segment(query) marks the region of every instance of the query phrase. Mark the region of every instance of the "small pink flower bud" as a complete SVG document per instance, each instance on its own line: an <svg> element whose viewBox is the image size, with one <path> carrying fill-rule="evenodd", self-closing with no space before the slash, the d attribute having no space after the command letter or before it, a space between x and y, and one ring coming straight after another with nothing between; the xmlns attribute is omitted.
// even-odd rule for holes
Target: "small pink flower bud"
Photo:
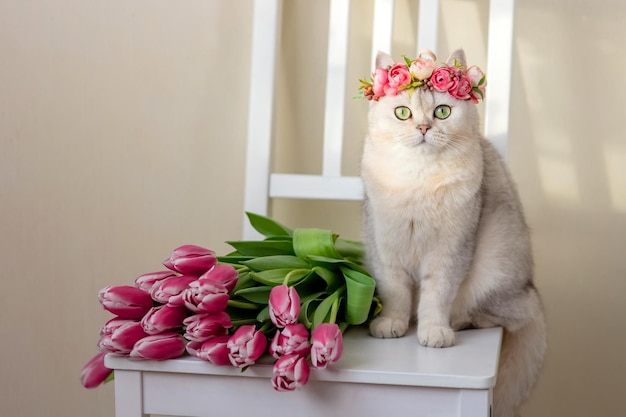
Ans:
<svg viewBox="0 0 626 417"><path fill-rule="evenodd" d="M198 314L187 317L183 322L186 327L184 337L190 341L199 342L204 341L213 336L223 335L227 334L227 329L233 326L230 318L227 313L223 312L215 314Z"/></svg>
<svg viewBox="0 0 626 417"><path fill-rule="evenodd" d="M179 306L183 305L182 298L182 294L185 289L188 288L189 284L197 279L197 277L190 275L183 275L179 276L175 276L169 277L155 284L152 288L151 293L152 299L163 304L169 304L175 306ZM180 303L175 302L180 296Z"/></svg>

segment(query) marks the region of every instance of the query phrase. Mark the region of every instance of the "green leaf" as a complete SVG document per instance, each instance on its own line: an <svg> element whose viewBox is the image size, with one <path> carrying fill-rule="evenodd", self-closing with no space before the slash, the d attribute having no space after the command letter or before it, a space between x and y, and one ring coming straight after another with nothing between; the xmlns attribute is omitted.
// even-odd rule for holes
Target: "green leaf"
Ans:
<svg viewBox="0 0 626 417"><path fill-rule="evenodd" d="M302 269L280 268L278 269L268 270L256 272L250 272L250 277L254 280L262 284L270 286L277 286L283 284L287 280L286 284L291 286L302 280L311 273L311 269Z"/></svg>
<svg viewBox="0 0 626 417"><path fill-rule="evenodd" d="M253 213L247 211L246 214L252 227L258 232L263 235L267 237L272 236L292 236L292 231L288 228L268 217Z"/></svg>
<svg viewBox="0 0 626 417"><path fill-rule="evenodd" d="M342 265L346 266L363 274L368 275L370 274L361 266L347 259L338 259L330 258L319 256L315 256L307 256L307 259L311 261L315 266L324 266L328 268L336 268Z"/></svg>
<svg viewBox="0 0 626 417"><path fill-rule="evenodd" d="M480 80L478 84L478 86L480 86L485 83L486 79L486 75L483 75L483 76Z"/></svg>
<svg viewBox="0 0 626 417"><path fill-rule="evenodd" d="M296 256L288 255L275 255L271 256L267 256L254 258L241 262L254 271L261 271L271 269L285 268L302 269L309 268L312 266L306 261Z"/></svg>
<svg viewBox="0 0 626 417"><path fill-rule="evenodd" d="M257 304L244 301L242 301L230 299L231 300L228 300L227 306L230 307L241 309L253 310L257 310L261 307L257 305Z"/></svg>
<svg viewBox="0 0 626 417"><path fill-rule="evenodd" d="M264 286L253 286L255 287L245 288L234 292L235 296L244 298L245 299L256 304L267 305L269 301L269 294L272 287Z"/></svg>
<svg viewBox="0 0 626 417"><path fill-rule="evenodd" d="M244 256L240 254L235 255L231 254L230 255L224 256L218 256L217 258L219 262L234 265L240 264L241 262L246 261L255 258L251 256Z"/></svg>
<svg viewBox="0 0 626 417"><path fill-rule="evenodd" d="M249 273L246 269L246 271L239 272L237 282L233 290L233 293L235 293L239 290L250 287L257 285L255 284L257 283L250 278Z"/></svg>
<svg viewBox="0 0 626 417"><path fill-rule="evenodd" d="M402 54L403 60L404 58L405 64L409 67L410 67L412 63L411 58L410 60L407 56L403 55Z"/></svg>
<svg viewBox="0 0 626 417"><path fill-rule="evenodd" d="M253 257L280 255L293 255L294 253L292 244L290 241L274 240L264 240L262 241L228 241L227 243L232 246L240 253L243 255Z"/></svg>
<svg viewBox="0 0 626 417"><path fill-rule="evenodd" d="M299 318L299 322L303 323L307 329L311 329L313 322L313 317L317 307L320 303L320 299L312 298L304 302L303 303L301 299L301 308Z"/></svg>
<svg viewBox="0 0 626 417"><path fill-rule="evenodd" d="M340 255L349 258L353 258L357 262L363 262L365 254L365 246L362 242L342 239L338 238L335 242L335 248Z"/></svg>
<svg viewBox="0 0 626 417"><path fill-rule="evenodd" d="M338 259L342 257L335 248L335 241L338 236L334 234L330 230L309 228L303 228L301 229L296 229L293 234L293 250L298 257L305 258L311 255L321 256Z"/></svg>
<svg viewBox="0 0 626 417"><path fill-rule="evenodd" d="M313 330L315 328L320 324L326 322L331 322L331 312L333 308L334 303L338 302L340 294L343 290L343 287L333 293L322 301L316 309L313 317L312 326Z"/></svg>
<svg viewBox="0 0 626 417"><path fill-rule="evenodd" d="M326 288L331 291L335 291L343 282L343 277L339 274L333 271L322 266L316 266L312 268L313 272L323 279L326 284Z"/></svg>
<svg viewBox="0 0 626 417"><path fill-rule="evenodd" d="M256 318L257 321L260 322L265 322L269 320L270 320L269 307L270 306L267 306L259 312Z"/></svg>
<svg viewBox="0 0 626 417"><path fill-rule="evenodd" d="M340 267L345 277L347 293L346 308L346 321L351 325L359 325L363 323L368 319L375 290L375 280L370 276L346 267Z"/></svg>

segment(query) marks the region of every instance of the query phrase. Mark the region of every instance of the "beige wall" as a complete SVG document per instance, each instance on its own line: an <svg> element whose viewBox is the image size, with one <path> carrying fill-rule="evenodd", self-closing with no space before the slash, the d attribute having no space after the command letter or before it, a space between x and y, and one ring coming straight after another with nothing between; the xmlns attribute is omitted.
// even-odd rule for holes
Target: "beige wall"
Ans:
<svg viewBox="0 0 626 417"><path fill-rule="evenodd" d="M94 354L99 326L109 317L98 305L95 295L104 285L129 283L140 273L160 269L159 261L180 243L198 243L225 252L223 241L240 237L250 46L251 1L140 1L4 0L0 2L0 320L0 417L34 416L93 417L113 415L113 385L85 391L78 382L79 368ZM624 135L626 85L623 81L626 3L615 0L519 0L517 5L509 160L534 232L537 284L544 297L550 328L550 349L544 375L524 416L621 416L626 406L626 302L626 258L626 139ZM321 109L311 102L323 96L316 72L324 62L323 43L311 41L325 32L325 2L289 1L284 11L289 17L282 43L285 52L279 86L279 107L302 109L279 123L278 169L315 170L321 156L316 148L296 148L320 130ZM275 216L289 225L330 227L347 237L359 238L358 203L336 203L330 210L321 203L275 203ZM484 38L484 6L475 7L469 0L446 1L443 8L453 22L477 17L477 23L465 26L457 24L443 33L441 50L463 45L474 62L485 60L479 44ZM348 102L347 131L351 139L345 157L346 173L356 173L365 117L362 101ZM356 51L369 49L359 25L351 29L351 43ZM399 34L393 55L411 54L414 45ZM353 13L370 22L370 2L353 2ZM368 63L355 57L350 71L353 78L365 75ZM415 21L399 13L402 30L410 30ZM290 72L294 61L305 70ZM307 25L294 23L296 18L307 18ZM401 6L415 11L413 0Z"/></svg>

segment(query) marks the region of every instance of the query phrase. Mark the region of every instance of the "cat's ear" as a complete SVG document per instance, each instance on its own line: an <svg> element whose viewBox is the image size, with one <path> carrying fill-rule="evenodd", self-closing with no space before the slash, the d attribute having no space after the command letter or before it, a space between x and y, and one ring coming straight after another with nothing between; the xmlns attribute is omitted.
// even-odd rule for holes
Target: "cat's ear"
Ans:
<svg viewBox="0 0 626 417"><path fill-rule="evenodd" d="M447 61L447 65L452 67L456 67L465 68L466 66L466 59L465 54L463 49L457 49L457 50L453 52L450 56Z"/></svg>
<svg viewBox="0 0 626 417"><path fill-rule="evenodd" d="M379 68L386 69L391 66L395 64L392 57L388 54L384 52L380 51L378 51L376 58L376 68Z"/></svg>

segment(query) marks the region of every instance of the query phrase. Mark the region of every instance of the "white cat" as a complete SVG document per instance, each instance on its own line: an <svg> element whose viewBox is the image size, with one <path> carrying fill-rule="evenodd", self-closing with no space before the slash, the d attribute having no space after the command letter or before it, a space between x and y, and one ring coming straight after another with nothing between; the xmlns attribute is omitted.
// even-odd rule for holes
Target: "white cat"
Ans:
<svg viewBox="0 0 626 417"><path fill-rule="evenodd" d="M505 165L496 150L479 132L479 117L474 100L459 100L448 92L436 91L425 86L377 97L372 101L369 113L369 127L363 150L361 173L366 192L364 208L365 234L369 266L377 282L377 290L383 305L382 313L370 324L371 335L382 338L401 337L407 332L411 318L417 317L417 337L420 344L431 347L446 347L454 344L454 330L502 326L504 333L497 383L494 390L494 417L513 417L518 415L520 405L527 400L536 381L546 352L546 328L540 298L533 284L533 264L529 232L515 186ZM465 69L465 55L460 49L452 55L446 65ZM377 68L389 69L394 63L390 55L378 53Z"/></svg>

